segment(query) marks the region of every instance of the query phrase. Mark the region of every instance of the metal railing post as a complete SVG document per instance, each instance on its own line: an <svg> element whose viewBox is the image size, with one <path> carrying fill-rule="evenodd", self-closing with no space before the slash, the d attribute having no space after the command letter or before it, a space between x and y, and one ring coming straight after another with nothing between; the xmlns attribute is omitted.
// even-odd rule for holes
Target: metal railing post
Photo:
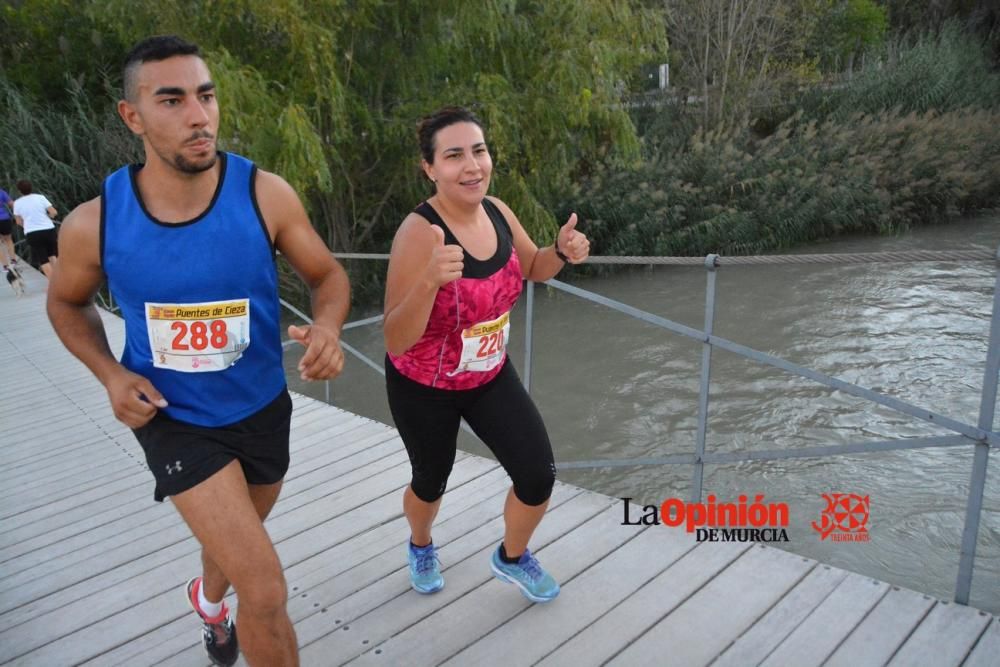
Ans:
<svg viewBox="0 0 1000 667"><path fill-rule="evenodd" d="M533 322L534 290L535 283L528 279L525 286L526 301L525 340L525 354L523 378L523 383L526 390L530 393L531 372L532 364Z"/></svg>
<svg viewBox="0 0 1000 667"><path fill-rule="evenodd" d="M698 425L697 429L695 459L692 484L691 502L696 503L701 502L704 468L703 458L705 451L705 444L707 428L712 345L709 339L713 332L715 301L716 279L718 263L718 255L712 254L705 257L705 267L707 271L707 278L705 304L704 339L702 351L702 356L698 411Z"/></svg>
<svg viewBox="0 0 1000 667"><path fill-rule="evenodd" d="M962 538L959 568L955 594L955 602L968 606L973 574L979 527L987 470L990 445L981 439L975 445L964 529ZM984 431L992 431L997 394L998 374L1000 370L1000 247L996 255L998 262L990 329L990 334L979 414L978 427Z"/></svg>

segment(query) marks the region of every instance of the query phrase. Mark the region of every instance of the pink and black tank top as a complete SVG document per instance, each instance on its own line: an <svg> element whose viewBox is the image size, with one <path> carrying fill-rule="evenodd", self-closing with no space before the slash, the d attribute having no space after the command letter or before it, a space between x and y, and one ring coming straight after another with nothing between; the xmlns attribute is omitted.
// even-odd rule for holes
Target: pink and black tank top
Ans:
<svg viewBox="0 0 1000 667"><path fill-rule="evenodd" d="M485 198L482 204L497 235L497 247L493 256L481 261L465 251L462 277L439 288L423 336L401 356L389 355L390 361L401 374L423 385L442 389L457 390L471 389L487 383L499 373L505 360L510 328L509 315L522 290L521 266L513 246L513 236L509 224L495 204ZM434 208L425 201L413 211L444 230L446 244L461 245Z"/></svg>

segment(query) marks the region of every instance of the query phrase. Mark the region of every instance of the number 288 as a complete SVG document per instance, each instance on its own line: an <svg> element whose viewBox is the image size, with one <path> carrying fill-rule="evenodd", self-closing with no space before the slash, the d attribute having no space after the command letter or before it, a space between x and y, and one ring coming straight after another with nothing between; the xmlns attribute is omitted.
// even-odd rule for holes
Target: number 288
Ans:
<svg viewBox="0 0 1000 667"><path fill-rule="evenodd" d="M189 325L182 321L174 321L170 329L177 332L172 342L172 350L186 350L193 349L199 351L204 350L210 346L215 349L223 349L226 345L228 339L226 322L222 320L214 320L207 324L203 321L194 321Z"/></svg>

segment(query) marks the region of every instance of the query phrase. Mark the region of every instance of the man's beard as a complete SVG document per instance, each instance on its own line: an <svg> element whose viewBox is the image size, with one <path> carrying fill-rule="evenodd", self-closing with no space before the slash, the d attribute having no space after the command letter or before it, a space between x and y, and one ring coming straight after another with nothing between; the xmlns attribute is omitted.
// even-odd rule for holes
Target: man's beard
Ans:
<svg viewBox="0 0 1000 667"><path fill-rule="evenodd" d="M207 171L215 166L217 159L217 150L214 146L210 154L203 159L196 161L189 159L180 153L169 154L154 143L150 142L152 148L163 161L171 165L181 173L192 175ZM194 133L185 143L199 139L214 139L213 134L203 130Z"/></svg>
<svg viewBox="0 0 1000 667"><path fill-rule="evenodd" d="M211 169L215 164L217 160L217 153L213 151L213 153L202 161L196 162L191 161L179 154L174 155L172 162L173 166L180 172L190 174L196 174Z"/></svg>

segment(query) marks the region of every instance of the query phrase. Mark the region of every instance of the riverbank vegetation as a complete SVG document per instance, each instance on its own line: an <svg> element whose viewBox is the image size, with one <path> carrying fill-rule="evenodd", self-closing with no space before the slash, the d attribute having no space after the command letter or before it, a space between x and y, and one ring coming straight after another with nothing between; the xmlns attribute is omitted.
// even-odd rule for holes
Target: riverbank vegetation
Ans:
<svg viewBox="0 0 1000 667"><path fill-rule="evenodd" d="M568 199L583 215L599 253L621 255L747 254L764 252L847 232L888 232L1000 204L1000 75L990 69L985 51L954 24L948 24L937 36L923 36L909 44L886 45L852 80L821 91L805 88L792 103L769 109L769 116L739 119L707 129L692 123L683 105L643 112L648 121L644 158L636 164L609 164L582 182ZM891 48L897 61L891 68L884 65Z"/></svg>
<svg viewBox="0 0 1000 667"><path fill-rule="evenodd" d="M1000 12L987 1L922 3L914 0L760 0L746 4L711 0L530 2L442 0L360 0L337 6L288 0L245 0L223 3L174 0L138 4L125 0L22 0L0 9L0 133L0 188L27 176L64 211L97 194L104 174L142 154L115 116L121 61L130 43L151 33L176 32L202 44L217 80L223 112L222 144L285 176L301 192L317 228L333 250L385 252L400 218L431 191L419 174L413 129L420 116L445 103L471 104L484 119L497 166L493 191L509 202L538 241L548 241L570 209L580 212L597 254L759 253L845 232L885 232L1000 203ZM658 63L670 63L670 85L657 88Z"/></svg>

